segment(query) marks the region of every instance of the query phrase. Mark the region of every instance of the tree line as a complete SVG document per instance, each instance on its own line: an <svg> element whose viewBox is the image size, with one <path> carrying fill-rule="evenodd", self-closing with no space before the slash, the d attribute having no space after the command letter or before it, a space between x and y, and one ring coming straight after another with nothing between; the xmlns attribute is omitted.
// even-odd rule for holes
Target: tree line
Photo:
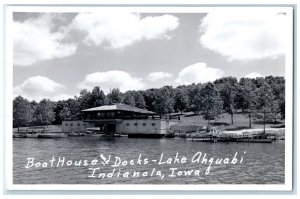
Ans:
<svg viewBox="0 0 300 199"><path fill-rule="evenodd" d="M39 102L27 100L21 96L14 98L13 103L13 123L14 127L27 126L35 126L39 125L43 126L51 124L60 124L64 120L82 120L82 115L81 110L104 105L108 105L118 103L123 103L154 112L161 116L167 115L173 113L193 112L202 116L208 123L212 120L217 120L225 113L231 114L231 124L234 124L233 115L238 112L246 115L249 119L249 127L251 127L252 120L256 120L264 123L274 121L285 118L285 79L282 77L266 76L268 77L250 78L242 78L238 81L236 77L223 77L212 82L186 85L182 85L175 88L171 86L165 86L161 88L153 88L145 90L121 92L118 88L112 89L110 93L106 95L98 86L94 87L91 91L85 89L81 90L79 96L75 96L67 100L62 100L55 102L48 99L44 99Z"/></svg>

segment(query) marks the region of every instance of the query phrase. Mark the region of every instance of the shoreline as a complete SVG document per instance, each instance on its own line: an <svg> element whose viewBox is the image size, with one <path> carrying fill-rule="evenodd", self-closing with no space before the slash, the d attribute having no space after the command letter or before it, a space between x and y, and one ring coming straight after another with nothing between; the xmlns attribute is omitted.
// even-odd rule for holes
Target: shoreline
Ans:
<svg viewBox="0 0 300 199"><path fill-rule="evenodd" d="M243 133L252 134L260 133L264 130L261 128L257 128L253 129L244 129L231 131L225 130L220 133L229 134L242 135ZM265 129L266 133L277 134L283 134L284 136L285 132L285 128L267 128Z"/></svg>

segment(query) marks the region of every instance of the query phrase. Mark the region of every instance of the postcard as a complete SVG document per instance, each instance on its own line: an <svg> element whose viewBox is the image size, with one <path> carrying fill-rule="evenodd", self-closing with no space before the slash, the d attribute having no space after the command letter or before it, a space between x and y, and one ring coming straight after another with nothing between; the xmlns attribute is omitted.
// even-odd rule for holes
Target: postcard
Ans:
<svg viewBox="0 0 300 199"><path fill-rule="evenodd" d="M293 55L294 10L292 6L247 7L243 6L224 7L220 6L121 6L115 5L103 6L48 6L44 5L18 6L6 6L5 38L6 56L6 100L5 151L6 185L8 190L221 190L239 190L290 191L292 187L292 177L293 123Z"/></svg>

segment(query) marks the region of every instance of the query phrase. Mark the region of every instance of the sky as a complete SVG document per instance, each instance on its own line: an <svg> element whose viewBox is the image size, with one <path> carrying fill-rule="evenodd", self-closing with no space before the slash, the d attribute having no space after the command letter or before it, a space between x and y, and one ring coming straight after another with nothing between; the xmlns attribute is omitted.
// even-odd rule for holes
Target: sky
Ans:
<svg viewBox="0 0 300 199"><path fill-rule="evenodd" d="M39 101L45 97L55 101L69 98L79 94L80 90L85 89L91 90L94 86L98 86L107 94L112 88L118 88L123 92L130 90L142 90L150 88L157 88L167 85L175 86L194 83L203 83L227 76L233 76L238 78L247 77L253 78L271 75L284 77L287 27L287 16L283 13L271 12L229 12L225 10L221 12L197 13L137 13L121 12L115 13L109 12L67 13L44 13L14 12L13 17L13 90L14 96L21 95L27 99Z"/></svg>

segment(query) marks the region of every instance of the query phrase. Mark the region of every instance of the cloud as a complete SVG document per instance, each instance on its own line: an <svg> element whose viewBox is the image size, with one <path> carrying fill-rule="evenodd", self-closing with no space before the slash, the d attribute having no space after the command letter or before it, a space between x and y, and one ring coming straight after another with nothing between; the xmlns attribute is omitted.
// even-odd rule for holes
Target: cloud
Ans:
<svg viewBox="0 0 300 199"><path fill-rule="evenodd" d="M53 101L67 100L71 98L72 98L73 100L75 95L61 94L60 95L56 95L49 98L50 99ZM44 99L43 97L42 99Z"/></svg>
<svg viewBox="0 0 300 199"><path fill-rule="evenodd" d="M245 76L246 78L250 78L263 77L260 73L253 72Z"/></svg>
<svg viewBox="0 0 300 199"><path fill-rule="evenodd" d="M66 34L62 31L53 31L54 24L53 23L53 16L48 14L44 14L36 18L30 18L22 22L13 21L13 61L14 65L23 66L29 66L37 62L44 60L48 60L56 58L60 58L69 56L75 53L77 48L76 44L72 43L66 43L62 41L65 39Z"/></svg>
<svg viewBox="0 0 300 199"><path fill-rule="evenodd" d="M50 99L55 101L70 98L74 96L71 96L66 94L62 94L65 88L64 86L46 77L40 76L35 76L27 79L21 84L17 86L15 86L13 90L14 96L15 97L19 95L23 96L29 100L34 100L39 101L46 98L46 99Z"/></svg>
<svg viewBox="0 0 300 199"><path fill-rule="evenodd" d="M203 33L200 38L200 42L204 47L228 57L229 60L240 60L259 59L267 57L276 57L277 55L285 53L286 49L286 39L289 35L287 34L288 28L287 15L266 11L267 10L251 12L243 10L235 11L233 12L220 11L210 12L203 20L199 27L200 33Z"/></svg>
<svg viewBox="0 0 300 199"><path fill-rule="evenodd" d="M171 73L165 72L153 72L151 73L147 76L147 79L150 81L155 81L163 79L169 78L173 76Z"/></svg>
<svg viewBox="0 0 300 199"><path fill-rule="evenodd" d="M78 87L81 89L86 89L90 90L96 86L99 86L106 94L110 92L110 89L117 88L119 88L121 92L124 92L130 90L137 90L142 89L146 86L142 83L141 79L133 77L128 73L123 71L113 70L114 71L101 72L97 72L86 75L85 79L83 82L79 83Z"/></svg>
<svg viewBox="0 0 300 199"><path fill-rule="evenodd" d="M174 30L178 27L179 23L177 18L171 15L154 16L154 17L151 16L142 18L139 14L123 12L107 12L103 12L85 13L81 13L76 16L70 26L70 30L78 30L86 34L84 41L87 45L97 45L95 46L103 45L109 48L116 49L123 48L141 40L162 39L162 38L169 39L170 37L168 34L169 32Z"/></svg>
<svg viewBox="0 0 300 199"><path fill-rule="evenodd" d="M207 67L206 63L197 63L192 65L191 65L184 68L179 72L179 76L178 77L175 81L176 83L181 84L201 83L210 82L208 81L213 81L221 77L222 77L223 73L224 73L221 69L209 67Z"/></svg>

